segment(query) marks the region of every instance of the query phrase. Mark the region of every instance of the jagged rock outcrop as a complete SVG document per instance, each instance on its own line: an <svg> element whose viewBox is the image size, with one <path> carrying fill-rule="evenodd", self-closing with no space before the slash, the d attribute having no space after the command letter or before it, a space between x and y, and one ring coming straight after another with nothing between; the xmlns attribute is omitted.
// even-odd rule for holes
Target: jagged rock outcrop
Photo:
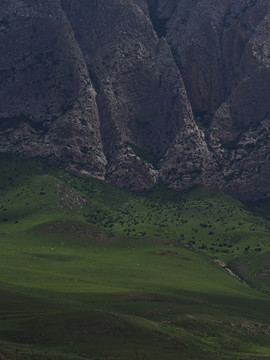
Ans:
<svg viewBox="0 0 270 360"><path fill-rule="evenodd" d="M269 174L270 104L269 94L270 74L270 6L267 0L226 0L218 3L212 0L80 0L42 0L3 0L0 5L0 152L16 152L24 156L41 156L72 171L104 179L119 186L138 190L150 188L159 180L174 188L185 189L196 184L203 184L216 187L244 200L254 200L270 196Z"/></svg>
<svg viewBox="0 0 270 360"><path fill-rule="evenodd" d="M112 1L102 0L95 2L82 1L76 4L71 0L62 0L62 5L71 23L87 63L89 71L97 92L97 101L101 125L101 131L104 149L108 162L107 180L123 187L130 187L136 189L150 188L155 183L157 178L156 173L151 166L139 161L132 148L125 146L124 156L122 149L123 145L130 143L159 158L166 152L179 131L187 134L187 130L184 124L190 123L192 127L196 128L181 75L166 41L157 37L150 20L146 1L131 1L122 0ZM194 141L193 150L189 157L197 157L197 143ZM109 24L109 32L104 28L104 24Z"/></svg>
<svg viewBox="0 0 270 360"><path fill-rule="evenodd" d="M2 0L0 7L0 41L1 47L0 70L0 152L13 152L26 156L39 156L48 158L57 164L61 164L70 170L78 171L82 169L94 176L104 178L106 160L103 153L98 113L96 102L96 95L88 75L86 64L73 32L59 1L51 0L42 1L20 0Z"/></svg>
<svg viewBox="0 0 270 360"><path fill-rule="evenodd" d="M226 60L226 71L230 88L226 99L217 110L209 129L209 142L213 150L217 154L219 163L223 164L225 178L224 189L231 194L245 200L256 199L269 196L269 175L270 165L269 154L270 148L269 144L270 134L269 130L270 120L270 99L269 95L270 83L270 44L269 40L270 24L270 4L266 1L259 2L251 1L244 3L235 4L230 9L231 16L226 18L225 28L223 40L223 53ZM230 35L234 42L229 41Z"/></svg>
<svg viewBox="0 0 270 360"><path fill-rule="evenodd" d="M216 162L210 170L205 167L209 184L229 193L243 200L254 200L270 196L268 183L270 166L269 159L269 113L270 106L269 87L269 60L270 56L269 33L270 5L268 1L244 0L240 1L228 0L217 3L211 0L198 0L193 2L168 0L158 0L152 10L157 25L162 24L163 32L172 49L173 54L182 74L195 119L200 127L204 130L206 143ZM206 178L203 183L207 184Z"/></svg>

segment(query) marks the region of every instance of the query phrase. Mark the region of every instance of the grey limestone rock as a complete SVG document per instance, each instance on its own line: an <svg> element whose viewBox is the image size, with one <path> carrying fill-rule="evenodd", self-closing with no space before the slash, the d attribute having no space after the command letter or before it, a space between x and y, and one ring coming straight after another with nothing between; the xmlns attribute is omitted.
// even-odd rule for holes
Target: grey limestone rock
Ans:
<svg viewBox="0 0 270 360"><path fill-rule="evenodd" d="M75 38L71 27L58 1L49 0L41 1L28 1L2 0L0 7L0 23L2 27L0 31L0 50L1 54L0 63L0 151L14 152L24 156L38 156L45 157L58 164L62 164L65 168L79 172L83 168L94 176L104 178L106 161L102 148L98 112L95 98L96 94L90 81L85 61Z"/></svg>
<svg viewBox="0 0 270 360"><path fill-rule="evenodd" d="M218 2L209 0L1 0L0 9L0 151L16 153L26 157L40 156L75 173L81 173L108 181L124 188L139 190L148 189L160 180L172 188L183 190L197 184L215 187L243 200L256 200L270 196L269 168L270 110L269 88L270 84L270 5L268 0L226 0Z"/></svg>

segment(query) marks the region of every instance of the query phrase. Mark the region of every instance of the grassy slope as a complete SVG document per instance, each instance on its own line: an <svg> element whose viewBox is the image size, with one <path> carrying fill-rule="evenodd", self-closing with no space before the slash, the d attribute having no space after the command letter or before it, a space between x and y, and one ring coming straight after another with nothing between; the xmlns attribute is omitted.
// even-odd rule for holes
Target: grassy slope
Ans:
<svg viewBox="0 0 270 360"><path fill-rule="evenodd" d="M265 292L269 291L269 278L261 266L269 261L269 222L262 217L250 213L241 203L215 191L198 188L186 194L173 193L161 187L143 195L125 192L93 180L74 178L60 171L46 167L42 162L26 162L7 156L1 158L0 202L0 336L2 349L15 354L15 358L82 359L184 359L270 359L270 317L269 296L249 287L232 277L210 260L208 256L228 262L245 279Z"/></svg>

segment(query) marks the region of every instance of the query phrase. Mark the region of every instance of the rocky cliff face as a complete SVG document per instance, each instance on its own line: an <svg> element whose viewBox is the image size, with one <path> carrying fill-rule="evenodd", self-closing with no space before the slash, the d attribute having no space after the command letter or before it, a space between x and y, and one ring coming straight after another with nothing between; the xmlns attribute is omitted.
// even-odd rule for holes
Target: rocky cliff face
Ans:
<svg viewBox="0 0 270 360"><path fill-rule="evenodd" d="M216 187L244 200L253 200L270 196L269 172L270 106L269 92L270 74L269 60L270 6L267 0L227 0L217 3L212 0L87 0L42 0L3 0L0 5L0 151L19 153L24 156L42 156L73 171L104 179L120 186L139 190L152 187L159 180L177 189L185 189L198 183Z"/></svg>
<svg viewBox="0 0 270 360"><path fill-rule="evenodd" d="M104 177L106 161L103 151L100 133L100 126L95 91L90 80L86 64L73 32L59 1L3 0L0 6L0 42L1 46L0 71L0 81L1 85L0 94L0 151L13 152L27 156L40 156L48 158L56 164L61 164L70 170L87 172L94 176Z"/></svg>

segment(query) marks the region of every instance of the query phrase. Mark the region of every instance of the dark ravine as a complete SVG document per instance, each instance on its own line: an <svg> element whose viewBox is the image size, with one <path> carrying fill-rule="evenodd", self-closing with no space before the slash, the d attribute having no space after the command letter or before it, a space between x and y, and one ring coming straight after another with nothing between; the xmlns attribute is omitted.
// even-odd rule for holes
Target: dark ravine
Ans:
<svg viewBox="0 0 270 360"><path fill-rule="evenodd" d="M97 0L42 0L2 0L0 6L0 43L1 49L0 72L0 151L14 153L27 157L40 156L73 172L87 174L126 188L141 190L149 188L159 181L177 189L186 189L199 183L220 189L242 200L255 200L270 197L269 151L270 127L270 5L268 0L228 0L217 3L212 0Z"/></svg>

